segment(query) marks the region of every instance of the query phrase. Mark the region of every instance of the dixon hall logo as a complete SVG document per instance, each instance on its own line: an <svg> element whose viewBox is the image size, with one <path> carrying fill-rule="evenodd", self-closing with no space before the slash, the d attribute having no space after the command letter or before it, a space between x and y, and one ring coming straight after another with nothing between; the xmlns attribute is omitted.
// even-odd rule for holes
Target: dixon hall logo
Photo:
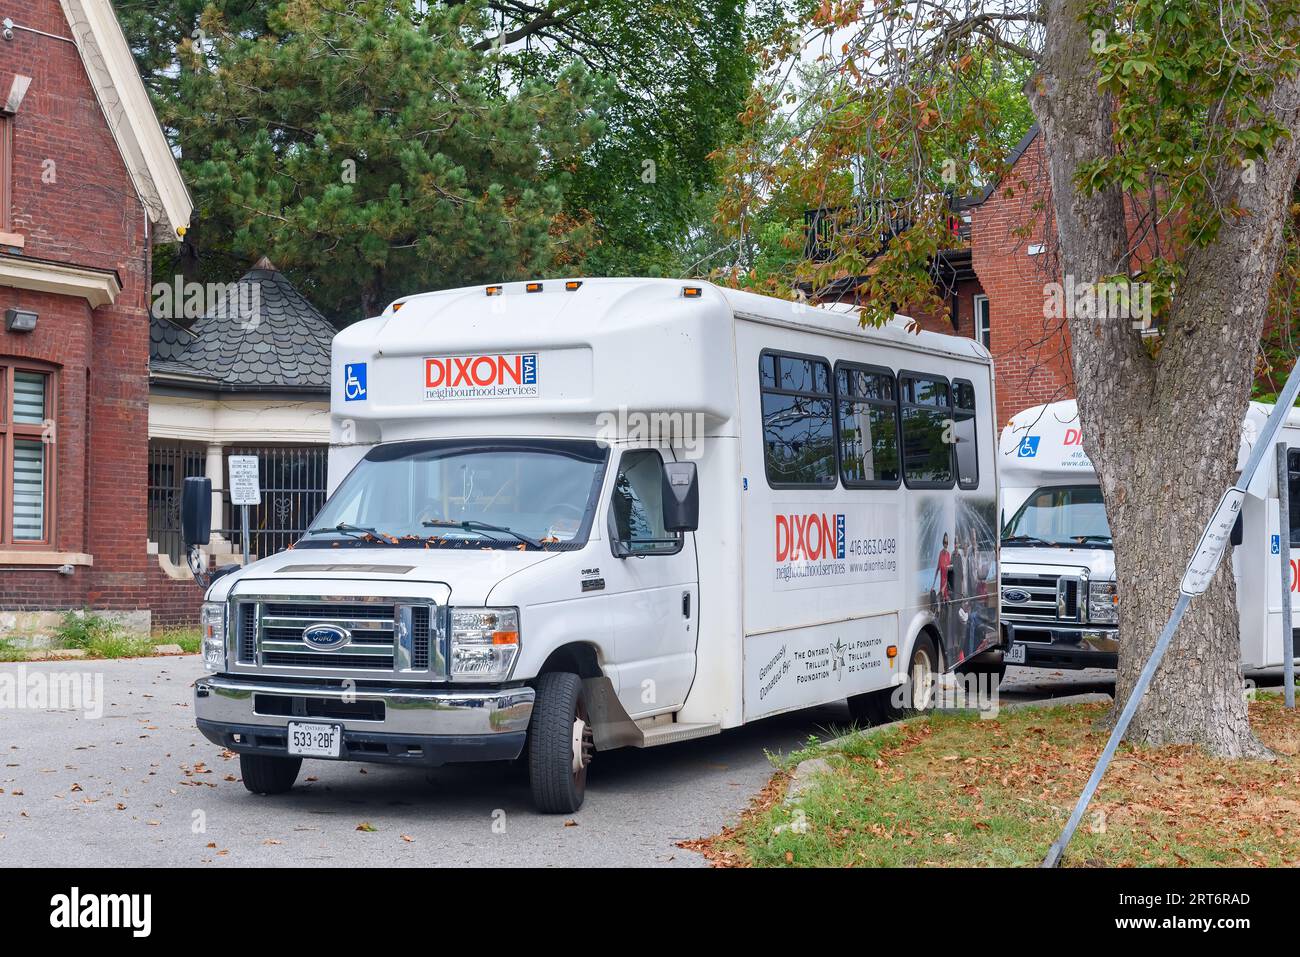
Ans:
<svg viewBox="0 0 1300 957"><path fill-rule="evenodd" d="M779 514L775 516L776 562L818 561L844 558L846 548L845 515L841 513L829 514Z"/></svg>
<svg viewBox="0 0 1300 957"><path fill-rule="evenodd" d="M537 353L527 354L484 354L425 358L425 400L535 397L541 394Z"/></svg>

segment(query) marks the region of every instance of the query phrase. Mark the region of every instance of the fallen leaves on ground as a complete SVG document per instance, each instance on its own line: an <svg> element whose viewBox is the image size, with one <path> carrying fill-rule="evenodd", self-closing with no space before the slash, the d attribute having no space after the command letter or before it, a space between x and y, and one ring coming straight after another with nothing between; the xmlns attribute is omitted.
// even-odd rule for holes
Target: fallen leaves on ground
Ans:
<svg viewBox="0 0 1300 957"><path fill-rule="evenodd" d="M714 865L891 866L1032 865L1039 862L1073 806L1105 742L1104 704L1005 712L993 721L942 712L831 752L832 770L818 779L793 808L783 804L789 775L777 773L735 824L710 838L679 843L702 854ZM1251 723L1258 737L1279 756L1276 761L1214 759L1190 745L1146 749L1121 746L1067 854L1066 863L1102 866L1275 866L1300 864L1300 712L1286 712L1277 696L1266 696L1250 704Z"/></svg>

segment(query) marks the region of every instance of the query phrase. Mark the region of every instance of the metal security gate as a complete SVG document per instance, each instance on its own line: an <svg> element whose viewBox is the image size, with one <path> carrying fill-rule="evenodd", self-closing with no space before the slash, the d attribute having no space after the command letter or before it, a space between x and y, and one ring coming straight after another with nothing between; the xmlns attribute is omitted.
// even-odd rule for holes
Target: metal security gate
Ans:
<svg viewBox="0 0 1300 957"><path fill-rule="evenodd" d="M180 511L183 482L186 477L205 475L205 446L185 443L150 440L148 452L147 505L148 539L158 544L159 551L168 555L173 562L180 562L183 550L181 539Z"/></svg>
<svg viewBox="0 0 1300 957"><path fill-rule="evenodd" d="M328 447L320 445L289 447L226 447L224 453L223 474L228 474L228 460L231 455L249 455L258 457L262 504L250 508L250 552L257 557L264 557L284 549L304 532L326 500ZM231 505L228 489L223 495L222 536L234 544L237 554L243 547L239 508Z"/></svg>

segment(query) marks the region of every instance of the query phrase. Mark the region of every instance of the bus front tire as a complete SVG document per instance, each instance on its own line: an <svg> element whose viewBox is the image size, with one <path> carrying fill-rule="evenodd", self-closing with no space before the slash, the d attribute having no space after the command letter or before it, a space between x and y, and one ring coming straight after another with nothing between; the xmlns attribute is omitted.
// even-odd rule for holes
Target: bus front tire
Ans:
<svg viewBox="0 0 1300 957"><path fill-rule="evenodd" d="M572 813L580 808L584 799L588 768L594 751L591 726L580 677L570 672L551 672L539 676L528 736L528 762L530 785L535 808L542 813Z"/></svg>
<svg viewBox="0 0 1300 957"><path fill-rule="evenodd" d="M302 758L296 758L251 754L240 754L241 775L245 788L254 794L271 795L285 793L293 787L301 767Z"/></svg>

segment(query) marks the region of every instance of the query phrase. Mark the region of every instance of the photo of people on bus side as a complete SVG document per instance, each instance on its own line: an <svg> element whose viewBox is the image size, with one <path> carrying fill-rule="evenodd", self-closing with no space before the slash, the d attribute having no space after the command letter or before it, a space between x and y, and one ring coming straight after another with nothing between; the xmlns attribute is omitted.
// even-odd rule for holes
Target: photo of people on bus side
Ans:
<svg viewBox="0 0 1300 957"><path fill-rule="evenodd" d="M997 597L995 551L992 523L983 515L979 503L956 502L955 522L950 520L944 502L936 501L923 504L922 539L918 556L928 576L925 594L943 638L945 661L950 667L978 653L994 642L996 635L996 617L992 603Z"/></svg>

